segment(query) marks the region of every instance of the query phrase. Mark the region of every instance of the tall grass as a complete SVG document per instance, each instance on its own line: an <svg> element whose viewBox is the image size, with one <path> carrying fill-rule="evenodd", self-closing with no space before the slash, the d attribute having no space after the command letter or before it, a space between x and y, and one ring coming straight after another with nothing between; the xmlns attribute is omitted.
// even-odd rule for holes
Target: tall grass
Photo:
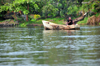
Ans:
<svg viewBox="0 0 100 66"><path fill-rule="evenodd" d="M85 17L84 20L78 22L77 24L84 25L86 25L88 20L88 17Z"/></svg>

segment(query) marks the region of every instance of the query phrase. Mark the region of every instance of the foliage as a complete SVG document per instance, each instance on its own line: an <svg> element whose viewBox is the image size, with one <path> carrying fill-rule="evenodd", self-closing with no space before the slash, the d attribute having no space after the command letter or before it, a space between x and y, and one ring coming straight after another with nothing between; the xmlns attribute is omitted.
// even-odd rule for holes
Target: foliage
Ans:
<svg viewBox="0 0 100 66"><path fill-rule="evenodd" d="M47 16L52 16L52 17L56 16L56 14L58 10L58 9L53 6L54 5L48 4L50 5L46 5L42 8L43 16L49 17Z"/></svg>
<svg viewBox="0 0 100 66"><path fill-rule="evenodd" d="M99 6L100 7L99 3L100 5L100 1L99 0L93 1L89 0L88 3L89 4L83 4L81 8L80 6L80 10L83 10L87 12L87 11L98 12L100 10Z"/></svg>
<svg viewBox="0 0 100 66"><path fill-rule="evenodd" d="M68 14L67 12L68 15L77 13L78 11L78 7L75 5L73 5L68 8Z"/></svg>
<svg viewBox="0 0 100 66"><path fill-rule="evenodd" d="M18 26L22 27L26 27L28 25L27 21L26 23L22 23Z"/></svg>
<svg viewBox="0 0 100 66"><path fill-rule="evenodd" d="M30 22L36 22L35 18L36 19L42 17L48 18L46 17L53 17L51 18L55 17L59 17L58 16L63 18L67 16L71 15L76 17L77 14L82 11L88 12L92 12L97 13L96 16L99 12L100 14L100 0L0 0L0 17L1 17L5 14L2 14L2 12L7 11L13 12L17 12L22 11L24 15L34 14L34 18L33 20L30 16L29 18ZM87 4L82 4L82 2L87 2ZM55 21L57 20L52 19Z"/></svg>
<svg viewBox="0 0 100 66"><path fill-rule="evenodd" d="M42 17L38 14L30 14L29 17L31 19L37 19Z"/></svg>
<svg viewBox="0 0 100 66"><path fill-rule="evenodd" d="M27 10L27 5L29 4L33 4L32 7L34 6L34 7L36 10L39 9L37 4L35 2L37 1L29 0L17 0L13 1L13 3L7 3L2 6L0 6L0 12L5 11L9 11L7 10L16 12L23 11L24 14L28 14L29 12L28 8Z"/></svg>
<svg viewBox="0 0 100 66"><path fill-rule="evenodd" d="M32 22L35 22L37 20L35 19L31 19Z"/></svg>
<svg viewBox="0 0 100 66"><path fill-rule="evenodd" d="M42 20L51 21L54 23L59 24L64 24L64 18L58 17L54 18L52 18L40 19L35 21L36 20L32 19L33 21L29 21L28 24L32 24L30 23L37 24L42 24Z"/></svg>
<svg viewBox="0 0 100 66"><path fill-rule="evenodd" d="M98 17L100 14L100 13L96 13L95 17L96 15Z"/></svg>
<svg viewBox="0 0 100 66"><path fill-rule="evenodd" d="M39 14L34 14L34 19L37 19L41 17Z"/></svg>

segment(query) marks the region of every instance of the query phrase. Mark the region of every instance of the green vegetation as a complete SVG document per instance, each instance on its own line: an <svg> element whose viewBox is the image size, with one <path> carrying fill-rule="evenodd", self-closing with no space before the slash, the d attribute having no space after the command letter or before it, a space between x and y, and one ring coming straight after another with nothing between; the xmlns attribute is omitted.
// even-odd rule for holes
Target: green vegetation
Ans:
<svg viewBox="0 0 100 66"><path fill-rule="evenodd" d="M96 13L95 17L96 15L98 17L100 14L100 13Z"/></svg>
<svg viewBox="0 0 100 66"><path fill-rule="evenodd" d="M36 20L27 22L25 21L24 23L20 23L21 28L22 27L25 27L29 24L42 24L42 20L50 21L57 24L64 24L64 18L56 17L58 18L49 18Z"/></svg>
<svg viewBox="0 0 100 66"><path fill-rule="evenodd" d="M64 23L64 20L68 19L65 17L71 16L72 18L76 18L80 16L81 16L82 12L84 12L82 13L88 12L88 14L86 18L82 21L81 21L77 24L86 24L86 23L88 19L88 17L92 16L93 15L99 16L100 14L99 15L100 11L100 0L0 0L0 19L3 20L1 19L5 17L4 15L9 12L13 12L14 14L14 20L20 21L20 25L22 26L26 26L25 25L33 23L34 24L41 24L42 19L43 20L46 20L51 21L55 23L62 24ZM26 17L26 19L25 20L21 18L23 17L21 17L17 16L16 12L19 13L21 14L19 15L25 15ZM13 15L8 15L11 16Z"/></svg>
<svg viewBox="0 0 100 66"><path fill-rule="evenodd" d="M78 22L78 24L82 25L86 25L87 23L88 17L85 17L84 20Z"/></svg>

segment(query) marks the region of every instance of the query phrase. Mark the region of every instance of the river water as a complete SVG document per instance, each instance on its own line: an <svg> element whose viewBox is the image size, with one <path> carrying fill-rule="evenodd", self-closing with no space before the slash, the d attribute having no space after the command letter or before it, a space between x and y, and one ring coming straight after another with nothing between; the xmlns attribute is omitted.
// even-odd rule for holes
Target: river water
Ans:
<svg viewBox="0 0 100 66"><path fill-rule="evenodd" d="M24 28L14 27L4 28L0 28L0 66L100 66L100 26L81 26L81 29L79 30L44 30L43 27L30 27Z"/></svg>

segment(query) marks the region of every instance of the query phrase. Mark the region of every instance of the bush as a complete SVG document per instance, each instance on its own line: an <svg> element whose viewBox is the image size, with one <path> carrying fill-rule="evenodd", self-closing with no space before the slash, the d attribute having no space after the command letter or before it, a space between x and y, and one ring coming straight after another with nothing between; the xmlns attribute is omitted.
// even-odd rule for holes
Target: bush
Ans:
<svg viewBox="0 0 100 66"><path fill-rule="evenodd" d="M30 13L29 18L33 19L37 19L42 17L38 14L33 14L35 15L31 14Z"/></svg>
<svg viewBox="0 0 100 66"><path fill-rule="evenodd" d="M37 19L41 17L39 14L35 14L34 17L34 19Z"/></svg>
<svg viewBox="0 0 100 66"><path fill-rule="evenodd" d="M22 23L18 26L23 27L25 27L29 24L27 23Z"/></svg>
<svg viewBox="0 0 100 66"><path fill-rule="evenodd" d="M35 22L37 20L35 19L31 19L32 22Z"/></svg>

